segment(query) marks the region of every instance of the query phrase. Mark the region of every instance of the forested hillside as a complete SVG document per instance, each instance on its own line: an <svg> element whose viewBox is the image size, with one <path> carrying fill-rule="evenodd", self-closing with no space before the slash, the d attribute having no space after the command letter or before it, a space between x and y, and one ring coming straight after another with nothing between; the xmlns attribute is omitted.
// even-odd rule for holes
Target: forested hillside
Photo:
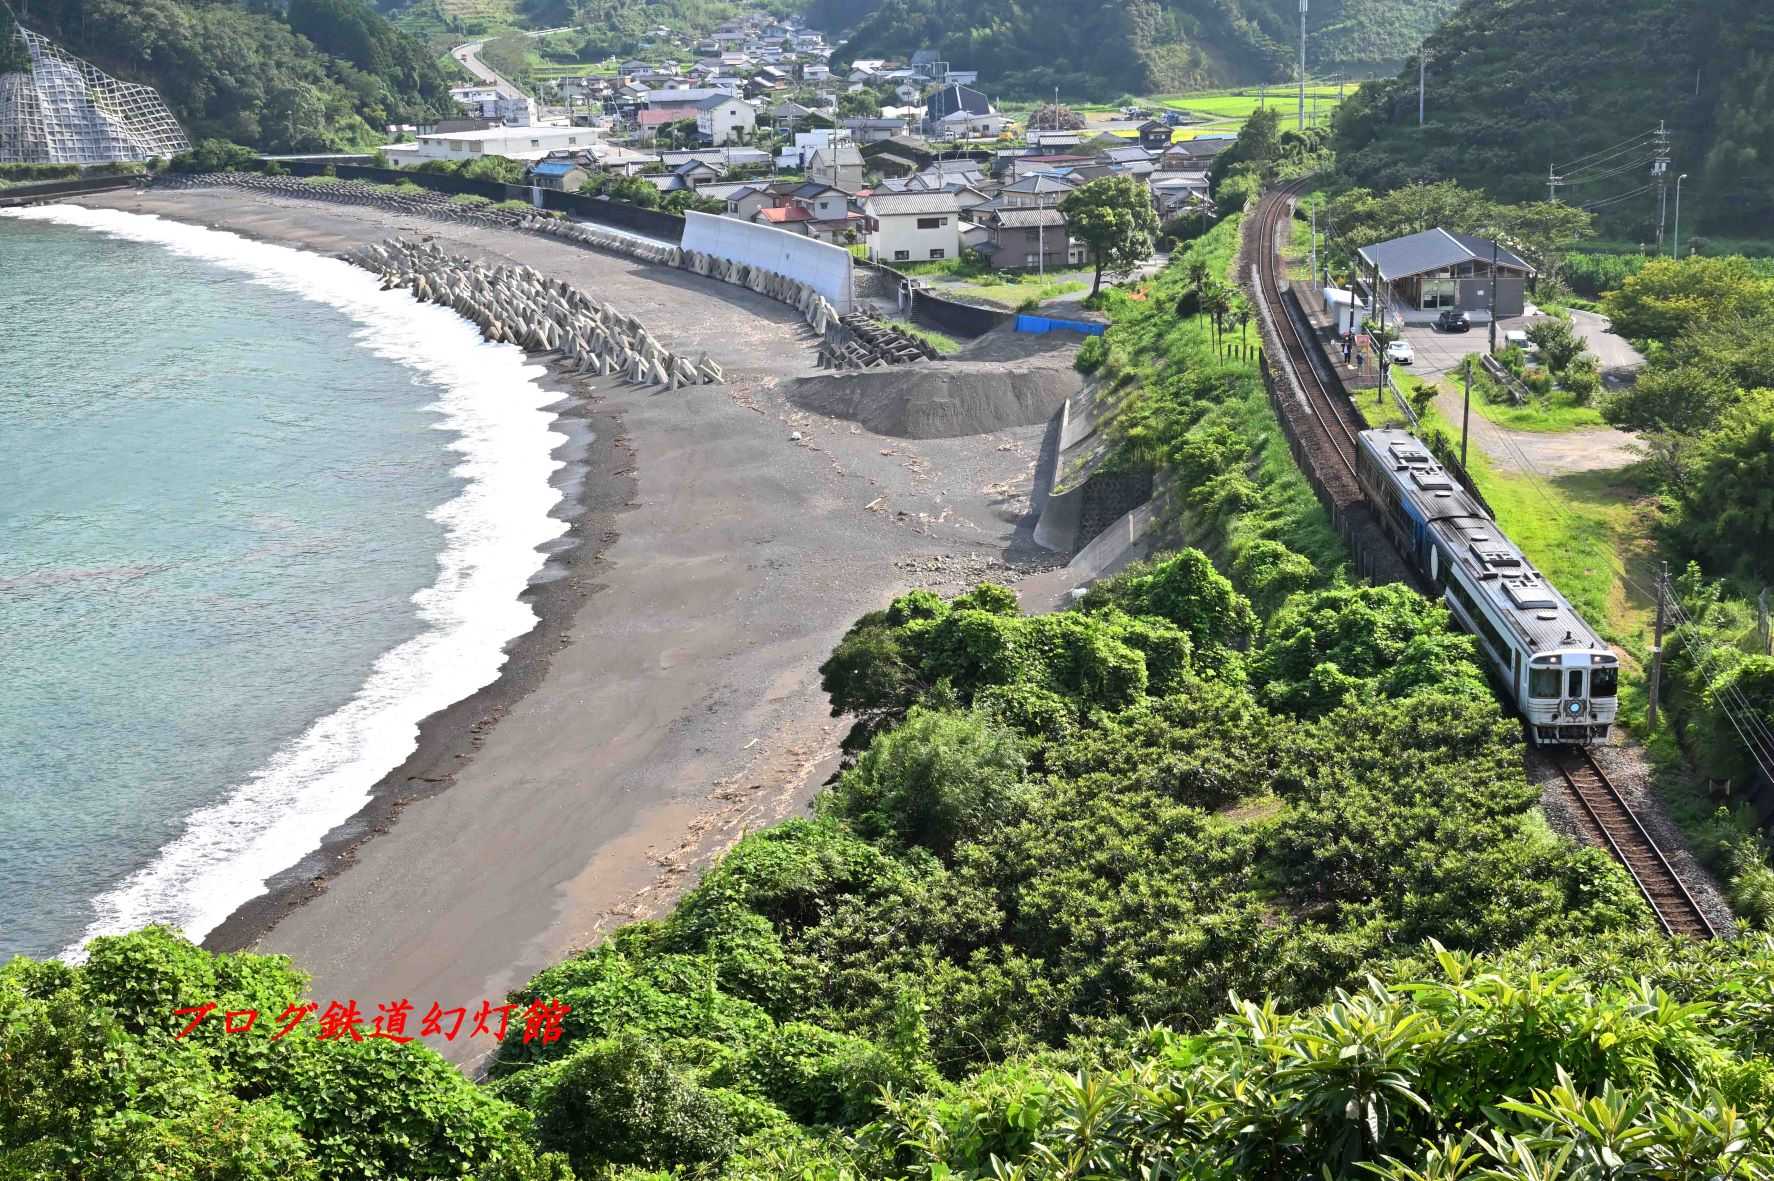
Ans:
<svg viewBox="0 0 1774 1181"><path fill-rule="evenodd" d="M1056 84L1065 96L1105 98L1238 82L1293 78L1298 49L1298 9L1294 0L992 0L962 5L932 0L812 0L808 19L834 31L855 25L855 36L842 50L846 57L905 56L920 48L935 48L955 64L978 69L993 95L1030 96L1049 93ZM1457 0L1318 0L1309 15L1308 69L1316 75L1388 69L1408 56Z"/></svg>
<svg viewBox="0 0 1774 1181"><path fill-rule="evenodd" d="M1621 200L1599 207L1616 237L1642 239L1653 233L1653 196L1625 196L1650 181L1647 154L1600 155L1665 120L1673 139L1672 174L1690 173L1684 195L1684 213L1717 232L1754 233L1774 209L1774 8L1758 0L1468 0L1428 41L1428 125L1417 128L1418 74L1413 63L1395 79L1368 85L1338 112L1338 149L1343 168L1357 183L1381 190L1409 181L1454 178L1510 201L1546 194L1549 167L1584 183L1561 189L1560 198L1575 203Z"/></svg>
<svg viewBox="0 0 1774 1181"><path fill-rule="evenodd" d="M448 113L448 79L426 48L397 29L360 0L289 0L283 4L238 0L16 0L19 22L120 78L155 87L194 139L217 137L272 151L316 151L367 146L383 142L381 129L390 123L411 121L425 112Z"/></svg>

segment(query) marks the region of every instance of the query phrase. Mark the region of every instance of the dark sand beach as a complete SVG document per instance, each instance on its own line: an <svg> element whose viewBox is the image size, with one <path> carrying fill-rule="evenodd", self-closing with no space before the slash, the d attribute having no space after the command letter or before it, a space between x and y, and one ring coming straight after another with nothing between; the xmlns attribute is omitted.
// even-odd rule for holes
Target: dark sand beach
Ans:
<svg viewBox="0 0 1774 1181"><path fill-rule="evenodd" d="M830 716L816 668L852 620L912 586L954 591L986 578L1016 584L1025 563L1052 563L1028 538L1034 469L1051 427L1027 426L953 439L900 440L795 407L782 383L815 372L811 333L791 309L735 287L536 237L229 190L105 194L82 203L169 217L328 254L400 234L429 236L455 254L529 264L639 318L671 349L714 356L730 381L670 392L604 381L563 383L562 420L570 542L529 592L543 622L515 645L499 682L426 722L418 752L379 786L372 805L209 937L210 946L286 953L313 975L315 999L355 999L364 1011L402 998L452 1007L493 999L619 924L664 908L715 854L747 831L799 812L834 766L845 723ZM460 1040L434 1047L464 1063L483 1049Z"/></svg>

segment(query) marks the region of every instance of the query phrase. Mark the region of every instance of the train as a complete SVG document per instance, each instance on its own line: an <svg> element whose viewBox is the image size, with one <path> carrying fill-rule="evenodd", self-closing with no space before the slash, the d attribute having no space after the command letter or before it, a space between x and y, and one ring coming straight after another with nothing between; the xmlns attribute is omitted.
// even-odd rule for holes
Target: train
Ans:
<svg viewBox="0 0 1774 1181"><path fill-rule="evenodd" d="M1537 746L1587 746L1605 742L1618 713L1619 658L1507 537L1483 507L1436 461L1423 441L1401 429L1373 429L1359 433L1356 476L1381 526L1430 590L1474 638L1510 703L1526 722L1529 739Z"/></svg>

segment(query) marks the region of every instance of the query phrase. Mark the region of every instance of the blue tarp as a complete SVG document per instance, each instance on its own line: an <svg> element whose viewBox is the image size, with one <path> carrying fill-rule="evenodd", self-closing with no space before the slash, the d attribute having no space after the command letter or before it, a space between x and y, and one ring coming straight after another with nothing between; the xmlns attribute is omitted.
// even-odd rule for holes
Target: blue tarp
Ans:
<svg viewBox="0 0 1774 1181"><path fill-rule="evenodd" d="M1070 331L1093 336L1103 335L1106 331L1106 324L1084 321L1064 320L1026 314L1018 314L1015 324L1015 331L1019 333L1044 334L1054 331Z"/></svg>

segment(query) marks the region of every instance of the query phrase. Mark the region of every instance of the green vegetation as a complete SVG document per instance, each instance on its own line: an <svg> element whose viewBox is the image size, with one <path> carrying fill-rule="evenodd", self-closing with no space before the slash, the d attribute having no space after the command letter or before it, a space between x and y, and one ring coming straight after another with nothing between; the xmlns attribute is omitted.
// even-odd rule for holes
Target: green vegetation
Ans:
<svg viewBox="0 0 1774 1181"><path fill-rule="evenodd" d="M1774 207L1774 157L1765 151L1774 13L1758 0L1727 0L1697 5L1648 0L1469 0L1427 39L1429 85L1426 128L1417 128L1418 71L1413 59L1396 78L1367 84L1337 112L1339 162L1356 183L1382 191L1413 181L1452 178L1511 202L1546 196L1549 164L1574 181L1595 176L1595 182L1566 188L1560 195L1574 203L1622 196L1649 181L1649 152L1607 158L1607 168L1574 166L1668 122L1678 169L1693 174L1684 191L1683 223L1690 232L1762 232ZM1655 190L1607 208L1601 217L1618 236L1636 242L1655 241L1656 197Z"/></svg>
<svg viewBox="0 0 1774 1181"><path fill-rule="evenodd" d="M1095 263L1092 297L1100 293L1104 271L1123 277L1150 257L1160 225L1146 183L1134 177L1104 177L1090 181L1065 197L1058 208L1067 220L1067 232L1090 247Z"/></svg>
<svg viewBox="0 0 1774 1181"><path fill-rule="evenodd" d="M961 342L943 333L922 327L908 320L890 319L886 321L893 327L928 345L942 355L949 355L959 352L963 346Z"/></svg>
<svg viewBox="0 0 1774 1181"><path fill-rule="evenodd" d="M1289 77L1298 41L1298 5L1291 0L1156 0L1135 4L1078 5L1057 0L988 0L962 7L931 0L813 0L809 17L826 29L856 26L856 36L841 49L840 59L907 55L924 46L979 70L1008 96L1051 97L1055 84L1068 97L1106 101L1130 93L1170 92ZM1310 14L1309 66L1315 71L1364 70L1401 62L1454 6L1455 0L1347 0Z"/></svg>
<svg viewBox="0 0 1774 1181"><path fill-rule="evenodd" d="M384 126L451 112L447 78L423 46L399 31L360 0L290 0L286 6L228 0L32 0L26 19L30 27L119 77L156 88L194 140L214 138L276 152L359 150L384 142Z"/></svg>

